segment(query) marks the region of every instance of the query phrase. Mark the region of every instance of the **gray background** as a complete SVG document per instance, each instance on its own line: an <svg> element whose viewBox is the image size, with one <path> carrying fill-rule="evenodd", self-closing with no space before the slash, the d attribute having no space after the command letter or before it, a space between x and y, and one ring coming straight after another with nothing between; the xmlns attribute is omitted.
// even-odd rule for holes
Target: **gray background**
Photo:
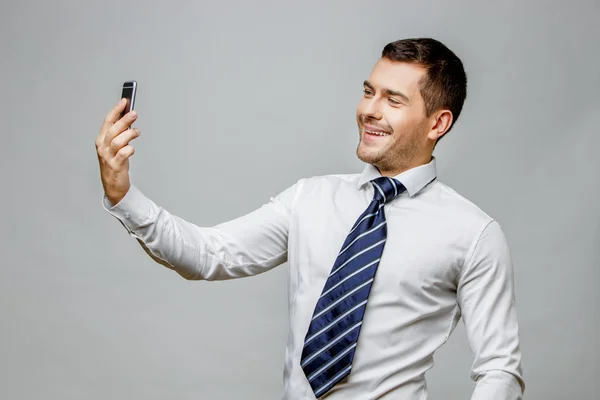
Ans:
<svg viewBox="0 0 600 400"><path fill-rule="evenodd" d="M1 180L0 359L0 399L276 399L280 394L287 321L286 264L259 276L227 282L189 282L151 260L122 226L101 208L101 187L94 142L104 116L119 98L122 81L135 78L139 83L137 127L142 130L131 164L133 182L155 202L191 222L209 226L252 211L301 177L333 173L361 172L363 165L354 155L358 139L354 116L363 84L384 45L399 38L429 36L443 41L463 59L469 76L469 96L456 128L436 148L440 178L498 220L505 230L514 257L517 300L528 399L598 399L598 296L600 225L597 148L600 75L600 4L596 1L485 1L259 1L130 2L121 1L3 1L0 8ZM427 374L431 399L468 399L473 387L468 375L472 359L462 324L436 356L436 366Z"/></svg>

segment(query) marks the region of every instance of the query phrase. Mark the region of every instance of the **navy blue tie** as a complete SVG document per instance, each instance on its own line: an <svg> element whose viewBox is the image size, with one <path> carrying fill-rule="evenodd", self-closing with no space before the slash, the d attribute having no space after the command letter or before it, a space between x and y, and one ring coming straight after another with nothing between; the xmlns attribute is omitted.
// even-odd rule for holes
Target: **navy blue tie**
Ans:
<svg viewBox="0 0 600 400"><path fill-rule="evenodd" d="M374 198L367 208L353 226L343 245L316 305L305 340L301 358L301 365L317 399L350 374L355 350L369 294L387 237L386 220L383 205L407 189L398 180L386 177L380 177L371 181L374 189Z"/></svg>

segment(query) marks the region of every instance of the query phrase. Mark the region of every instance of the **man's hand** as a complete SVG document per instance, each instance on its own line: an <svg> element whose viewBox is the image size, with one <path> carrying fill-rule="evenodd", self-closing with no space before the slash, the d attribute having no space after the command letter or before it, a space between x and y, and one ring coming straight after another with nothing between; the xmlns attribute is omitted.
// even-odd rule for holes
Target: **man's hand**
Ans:
<svg viewBox="0 0 600 400"><path fill-rule="evenodd" d="M124 197L130 188L129 167L129 158L133 155L135 151L133 147L129 142L142 134L137 128L130 128L131 124L137 119L137 111L132 111L128 113L120 119L119 118L126 105L126 100L122 98L113 109L108 113L103 122L100 132L96 139L95 144L100 166L100 174L104 191L111 203L115 205Z"/></svg>

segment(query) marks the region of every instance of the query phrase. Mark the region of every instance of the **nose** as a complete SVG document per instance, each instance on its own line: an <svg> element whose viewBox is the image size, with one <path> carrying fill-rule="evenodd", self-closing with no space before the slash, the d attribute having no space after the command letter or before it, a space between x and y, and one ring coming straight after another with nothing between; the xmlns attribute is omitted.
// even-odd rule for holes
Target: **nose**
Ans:
<svg viewBox="0 0 600 400"><path fill-rule="evenodd" d="M363 110L363 116L365 119L372 118L378 120L380 120L382 117L381 113L379 109L379 103L376 98L372 98L370 99L365 99L366 101L365 106Z"/></svg>

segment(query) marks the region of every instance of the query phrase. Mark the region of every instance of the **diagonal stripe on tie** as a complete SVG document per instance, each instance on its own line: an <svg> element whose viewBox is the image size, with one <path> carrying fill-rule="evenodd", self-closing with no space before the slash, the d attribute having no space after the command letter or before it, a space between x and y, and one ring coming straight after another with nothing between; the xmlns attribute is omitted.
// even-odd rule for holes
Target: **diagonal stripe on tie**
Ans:
<svg viewBox="0 0 600 400"><path fill-rule="evenodd" d="M398 181L387 177L380 177L371 181L374 191L373 199L367 208L358 218L344 242L318 300L306 335L301 358L301 365L316 397L322 396L351 372L354 355L370 291L387 237L387 227L383 205L407 189Z"/></svg>

